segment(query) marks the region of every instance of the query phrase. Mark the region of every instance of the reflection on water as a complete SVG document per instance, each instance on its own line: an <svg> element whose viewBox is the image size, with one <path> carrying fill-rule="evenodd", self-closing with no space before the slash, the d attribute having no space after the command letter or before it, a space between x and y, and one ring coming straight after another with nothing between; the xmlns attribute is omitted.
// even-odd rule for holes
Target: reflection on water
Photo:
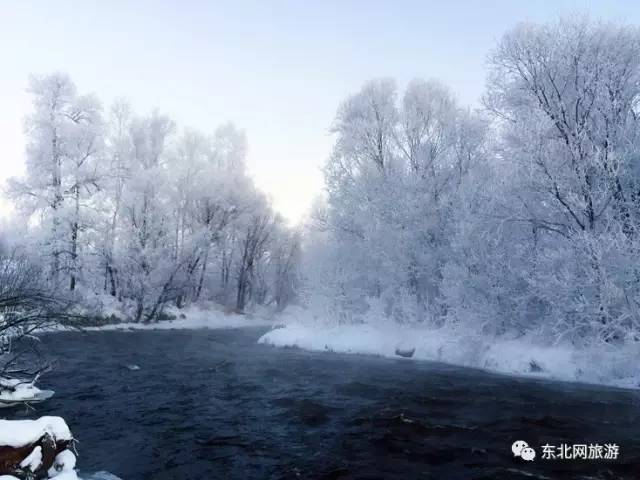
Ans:
<svg viewBox="0 0 640 480"><path fill-rule="evenodd" d="M64 333L43 336L43 342L59 364L43 381L43 386L55 389L56 397L36 409L38 414L63 415L78 439L79 465L83 472L109 471L125 480L148 479L239 479L292 478L352 479L395 478L471 479L566 478L640 478L640 442L636 434L640 418L638 392L503 377L473 370L421 362L275 349L255 343L262 329L216 331L161 331ZM621 446L621 458L615 462L525 461L512 457L511 444L518 438L534 446L565 443L614 442ZM33 412L12 412L15 419ZM94 480L114 479L94 476Z"/></svg>

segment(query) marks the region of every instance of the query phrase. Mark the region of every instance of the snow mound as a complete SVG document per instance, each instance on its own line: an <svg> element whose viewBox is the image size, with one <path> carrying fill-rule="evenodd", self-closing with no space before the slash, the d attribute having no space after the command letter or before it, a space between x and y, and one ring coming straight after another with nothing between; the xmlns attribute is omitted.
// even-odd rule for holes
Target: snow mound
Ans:
<svg viewBox="0 0 640 480"><path fill-rule="evenodd" d="M34 385L33 382L21 379L16 379L0 378L0 408L7 406L11 406L19 402L39 402L49 398L53 395L53 391L47 390L41 390Z"/></svg>
<svg viewBox="0 0 640 480"><path fill-rule="evenodd" d="M55 478L59 480L78 480L75 470L76 460L74 453L69 450L64 450L56 456L54 463L48 471L49 478Z"/></svg>
<svg viewBox="0 0 640 480"><path fill-rule="evenodd" d="M48 434L55 440L64 441L69 441L73 439L72 435L66 423L61 417L49 416L45 416L35 420L0 420L0 446L5 446L17 448L22 447L37 442L43 435Z"/></svg>

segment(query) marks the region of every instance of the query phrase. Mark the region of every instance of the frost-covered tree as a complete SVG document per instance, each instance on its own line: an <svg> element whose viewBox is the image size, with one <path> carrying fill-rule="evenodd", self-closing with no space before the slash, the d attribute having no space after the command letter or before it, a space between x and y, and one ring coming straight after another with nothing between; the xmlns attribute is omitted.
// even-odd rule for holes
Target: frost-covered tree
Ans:
<svg viewBox="0 0 640 480"><path fill-rule="evenodd" d="M400 104L394 83L389 80L377 80L368 84L341 105L333 128L336 138L334 150L325 170L328 190L326 225L331 233L331 243L335 245L335 262L340 265L339 288L342 297L351 297L350 304L356 307L377 302L386 315L405 320L428 320L438 322L443 308L440 292L443 264L452 253L448 244L459 210L461 188L470 171L482 163L485 125L478 117L459 107L447 88L434 81L428 82L417 80L409 84Z"/></svg>
<svg viewBox="0 0 640 480"><path fill-rule="evenodd" d="M165 192L168 187L167 171L165 167L167 145L175 127L173 122L167 117L155 112L149 116L133 119L130 129L132 152L130 177L125 185L123 195L123 221L122 234L124 239L120 261L128 298L134 302L134 318L150 320L156 316L173 293L173 281L179 269L174 260L174 247L172 243L171 226L166 214L169 212L168 197Z"/></svg>
<svg viewBox="0 0 640 480"><path fill-rule="evenodd" d="M333 129L337 139L325 170L327 198L311 242L312 263L309 276L347 319L362 312L401 320L422 319L437 325L448 324L493 334L535 334L552 341L619 343L638 340L640 276L636 261L640 245L638 100L640 85L640 30L576 18L545 25L523 24L506 34L489 58L490 77L484 104L488 119L459 107L448 89L436 82L412 81L399 102L392 80L373 80L340 106Z"/></svg>
<svg viewBox="0 0 640 480"><path fill-rule="evenodd" d="M103 149L102 117L100 103L93 96L79 96L72 81L63 73L31 78L29 92L33 95L34 110L26 120L27 150L26 175L24 179L11 182L9 192L39 227L39 244L43 256L47 257L49 275L55 285L64 280L70 290L75 290L82 268L82 235L93 226L93 218L88 206L91 197L99 188L103 176L101 161Z"/></svg>
<svg viewBox="0 0 640 480"><path fill-rule="evenodd" d="M546 25L524 24L507 33L491 56L491 76L485 103L498 119L502 157L508 162L512 180L505 192L501 214L508 221L519 223L529 232L526 238L519 238L523 252L517 257L524 271L520 277L520 296L528 302L537 304L542 326L556 335L579 339L614 341L636 335L638 325L638 270L634 261L638 251L638 171L637 162L639 147L637 106L640 90L640 32L636 28L572 19Z"/></svg>
<svg viewBox="0 0 640 480"><path fill-rule="evenodd" d="M33 111L27 119L27 176L12 181L9 191L26 213L27 247L43 258L49 286L72 291L79 310L98 316L106 308L138 321L153 321L162 317L169 304L180 308L194 302L219 301L242 310L255 303L277 303L279 309L294 297L292 274L297 256L282 253L291 245L288 231L246 173L247 140L243 131L228 123L217 127L210 136L193 129L179 130L171 119L156 112L146 116L137 116L125 101L116 101L103 121L100 105L93 96L80 96L67 75L55 74L32 79Z"/></svg>
<svg viewBox="0 0 640 480"><path fill-rule="evenodd" d="M272 249L270 260L270 273L273 277L273 299L278 310L282 310L295 299L298 294L302 282L301 279L300 264L302 252L302 236L300 231L292 231L277 224L274 234L275 240L275 248Z"/></svg>
<svg viewBox="0 0 640 480"><path fill-rule="evenodd" d="M124 100L118 100L112 105L107 125L105 157L108 167L101 196L98 199L100 216L102 220L102 227L98 231L98 237L96 241L99 263L96 268L102 271L102 275L96 276L96 283L93 287L97 291L101 289L113 297L117 297L121 292L121 287L116 255L122 243L123 239L120 233L123 225L123 195L125 187L130 177L133 157L133 144L131 134L132 110L130 105Z"/></svg>
<svg viewBox="0 0 640 480"><path fill-rule="evenodd" d="M236 289L236 300L235 307L237 311L243 312L249 297L257 295L262 303L266 294L259 294L260 286L259 282L262 271L260 265L268 250L268 245L274 230L274 214L267 209L255 209L245 218L245 224L241 227L238 237L239 241L235 275Z"/></svg>

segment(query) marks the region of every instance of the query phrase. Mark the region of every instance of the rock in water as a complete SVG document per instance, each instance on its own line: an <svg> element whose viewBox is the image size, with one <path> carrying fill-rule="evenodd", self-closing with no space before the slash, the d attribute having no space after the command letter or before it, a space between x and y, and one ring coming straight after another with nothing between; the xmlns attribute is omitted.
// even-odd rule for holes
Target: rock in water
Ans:
<svg viewBox="0 0 640 480"><path fill-rule="evenodd" d="M402 357L406 358L410 358L414 355L415 351L415 347L410 349L406 348L402 348L398 347L395 351L395 354Z"/></svg>
<svg viewBox="0 0 640 480"><path fill-rule="evenodd" d="M57 455L66 450L72 441L64 440L56 440L47 433L33 443L19 447L7 446L0 446L0 475L14 475L20 478L47 478L47 472L53 465ZM38 450L38 459L37 463L25 460L33 459L34 455L32 455L35 450Z"/></svg>
<svg viewBox="0 0 640 480"><path fill-rule="evenodd" d="M73 437L65 421L60 417L44 416L34 420L6 420L0 419L0 479L3 475L21 479L37 479L48 478L47 474L58 458L67 458L72 454L69 450L66 456L62 454L70 448L73 441ZM76 477L66 476L70 479ZM76 474L71 469L70 473Z"/></svg>

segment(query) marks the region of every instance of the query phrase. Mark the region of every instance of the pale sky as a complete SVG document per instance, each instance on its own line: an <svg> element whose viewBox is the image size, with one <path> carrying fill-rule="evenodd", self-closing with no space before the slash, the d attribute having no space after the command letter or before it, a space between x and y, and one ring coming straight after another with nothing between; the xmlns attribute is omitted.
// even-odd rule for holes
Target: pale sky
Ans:
<svg viewBox="0 0 640 480"><path fill-rule="evenodd" d="M339 102L373 77L395 77L401 89L412 77L436 78L449 85L464 104L476 105L484 87L486 55L503 33L519 21L555 19L558 15L585 12L594 17L640 25L640 1L500 1L356 0L116 1L26 1L0 1L0 182L23 171L24 156L23 117L30 110L26 89L29 75L63 71L70 75L81 93L96 93L106 107L117 97L127 97L138 113L147 113L155 107L172 117L182 127L193 127L210 133L220 124L230 120L247 132L250 147L247 165L258 186L272 197L276 209L293 221L300 220L322 188L321 168L332 146L328 130ZM0 215L8 211L8 204L0 202Z"/></svg>

